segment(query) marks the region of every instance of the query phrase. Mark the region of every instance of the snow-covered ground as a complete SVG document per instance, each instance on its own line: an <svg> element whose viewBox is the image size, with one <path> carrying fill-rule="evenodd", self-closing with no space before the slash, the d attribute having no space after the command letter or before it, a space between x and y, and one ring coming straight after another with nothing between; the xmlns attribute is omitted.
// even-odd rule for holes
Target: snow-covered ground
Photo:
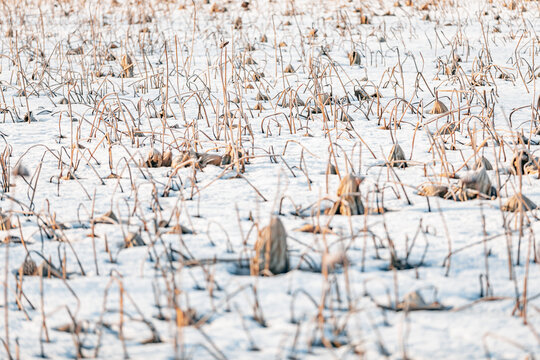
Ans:
<svg viewBox="0 0 540 360"><path fill-rule="evenodd" d="M164 1L11 1L2 3L0 97L2 219L0 322L0 358L203 359L309 359L313 358L468 359L531 359L540 357L540 247L538 211L501 211L508 199L520 193L540 205L539 171L523 175L512 170L512 161L520 149L533 159L540 146L540 3L536 1L344 1ZM287 231L289 271L273 276L249 275L258 232L277 215ZM482 155L493 165L486 173L494 190L466 201L421 196L418 188L429 183L458 187L484 170L472 170ZM365 214L349 216L324 214L337 199L339 182L351 173L362 179L359 190ZM146 165L151 150L180 159L190 151L213 156L219 167L186 156L183 167ZM388 158L394 143L402 147L408 167L391 167ZM324 234L296 231L307 223L332 229ZM441 114L431 113L436 97L448 108ZM118 221L100 221L111 211ZM178 223L191 233L173 231Z"/></svg>

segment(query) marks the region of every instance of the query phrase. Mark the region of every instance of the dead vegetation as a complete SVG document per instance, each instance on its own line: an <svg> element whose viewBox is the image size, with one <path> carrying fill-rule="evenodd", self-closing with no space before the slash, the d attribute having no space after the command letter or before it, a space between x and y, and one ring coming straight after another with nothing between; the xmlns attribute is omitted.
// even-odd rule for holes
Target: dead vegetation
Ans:
<svg viewBox="0 0 540 360"><path fill-rule="evenodd" d="M532 358L538 345L540 243L537 239L540 127L538 1L483 1L474 15L458 1L224 1L7 1L2 4L2 55L0 59L1 171L0 228L4 251L2 358L135 358L156 349L156 357L225 359L264 356L294 359L310 354L326 357L422 358L424 337L434 336L432 342L451 341L471 351L463 357L498 357L490 337L505 339L504 356ZM487 307L473 321L482 325L486 313L508 329L480 329L469 340L455 337L464 326L452 314L480 303ZM408 313L441 311L441 328L455 327L447 339ZM499 301L513 309L511 315L492 305Z"/></svg>
<svg viewBox="0 0 540 360"><path fill-rule="evenodd" d="M289 258L287 244L287 233L281 221L277 216L271 219L270 224L266 226L259 231L258 237L254 248L255 254L251 262L251 273L255 275L259 274L272 275L284 273L289 270Z"/></svg>

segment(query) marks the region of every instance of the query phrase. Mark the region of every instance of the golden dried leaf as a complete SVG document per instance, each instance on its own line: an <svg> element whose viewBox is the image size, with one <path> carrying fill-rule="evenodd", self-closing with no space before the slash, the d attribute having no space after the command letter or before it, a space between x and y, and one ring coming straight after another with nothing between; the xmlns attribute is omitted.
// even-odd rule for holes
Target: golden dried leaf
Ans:
<svg viewBox="0 0 540 360"><path fill-rule="evenodd" d="M254 275L261 274L279 274L288 271L289 265L289 258L287 248L287 233L279 217L273 217L269 225L265 227L259 232L257 241L254 247L255 255L251 260L251 273Z"/></svg>

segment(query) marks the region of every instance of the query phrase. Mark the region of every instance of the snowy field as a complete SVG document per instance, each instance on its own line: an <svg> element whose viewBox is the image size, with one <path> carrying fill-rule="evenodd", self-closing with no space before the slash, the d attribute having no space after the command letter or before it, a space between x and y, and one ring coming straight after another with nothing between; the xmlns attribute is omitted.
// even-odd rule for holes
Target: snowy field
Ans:
<svg viewBox="0 0 540 360"><path fill-rule="evenodd" d="M540 2L520 0L325 1L321 0L186 1L182 0L8 0L2 2L0 76L0 158L1 216L0 359L76 358L139 359L540 359L540 178Z"/></svg>

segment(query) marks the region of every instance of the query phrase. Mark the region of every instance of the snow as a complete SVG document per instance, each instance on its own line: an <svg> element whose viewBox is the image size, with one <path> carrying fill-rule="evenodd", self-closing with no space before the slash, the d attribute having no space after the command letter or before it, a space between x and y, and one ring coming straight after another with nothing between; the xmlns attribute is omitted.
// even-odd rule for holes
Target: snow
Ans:
<svg viewBox="0 0 540 360"><path fill-rule="evenodd" d="M7 175L20 162L30 173L24 177L11 175L9 191L2 192L0 207L16 226L1 233L25 240L0 246L2 284L0 337L6 346L0 349L0 358L75 358L79 350L84 357L107 359L183 358L204 359L345 358L436 359L531 359L540 353L540 250L538 210L522 214L501 212L505 200L520 191L535 203L540 204L538 175L517 176L508 171L515 150L524 146L534 156L540 145L515 145L518 133L539 142L535 129L540 119L538 106L540 9L537 1L518 2L515 10L499 1L432 1L427 11L417 9L428 1L396 7L393 1L251 1L247 11L241 1L215 2L228 11L211 13L212 3L175 1L81 1L10 3L1 27L4 34L10 27L15 35L2 37L0 127L9 165ZM250 276L248 266L258 231L274 216L279 216L287 231L291 271L275 276ZM194 168L144 167L144 161L151 148L179 153L187 148L222 155L232 142L250 156L242 174L236 166ZM431 182L456 186L481 154L496 168L487 172L500 197L458 201L417 195L418 186ZM335 200L340 178L349 172L366 177L359 187L365 208L385 207L386 213L349 216L318 214ZM309 107L315 107L315 82L336 99L349 98L347 103L325 105L326 114L308 114L307 107L278 107L280 92L291 87ZM21 297L17 272L28 253L38 266L45 258L60 270L65 258L67 279L23 276ZM407 295L415 291L444 308L433 311L392 311ZM394 142L403 148L409 167L403 168L385 166ZM320 269L325 251L338 259L345 252L347 262L326 273ZM462 58L456 75L446 75L438 64L448 62L453 51ZM294 231L306 223L332 226L333 234L316 234ZM194 234L171 234L156 224L166 219L192 230ZM122 78L120 60L127 52L134 61L134 77ZM124 248L124 237L131 232L140 233L146 246ZM121 223L92 225L92 220L112 210ZM435 134L449 120L462 122L459 130L449 136ZM452 114L429 114L436 93ZM404 269L389 269L392 243L397 257L411 265ZM85 331L75 334L54 329L74 322L86 324ZM359 101L353 94L359 86L382 97ZM475 155L470 136L476 146L495 133L499 144L491 140ZM350 66L347 52L360 51L362 64ZM53 230L50 238L43 232L53 220L67 228ZM475 86L469 82L479 73L487 74L484 84ZM356 9L363 9L371 24L362 25ZM328 162L337 165L340 175L327 174ZM242 59L249 54L257 64L243 66ZM161 342L148 343L153 327ZM29 123L21 121L29 110L36 119ZM343 110L354 122L337 121ZM64 55L82 45L83 55ZM257 93L268 94L270 101L256 101ZM235 30L233 22L241 16L243 28ZM284 75L282 69L291 64L296 72ZM168 118L157 117L166 102ZM496 77L504 69L512 80ZM259 81L252 81L254 72L265 74ZM108 51L117 58L113 62L104 59ZM72 168L75 179L62 179ZM239 96L240 104L224 101ZM152 21L139 23L142 14ZM265 110L252 110L260 102ZM97 77L96 71L114 76ZM258 41L264 33L269 42Z"/></svg>

